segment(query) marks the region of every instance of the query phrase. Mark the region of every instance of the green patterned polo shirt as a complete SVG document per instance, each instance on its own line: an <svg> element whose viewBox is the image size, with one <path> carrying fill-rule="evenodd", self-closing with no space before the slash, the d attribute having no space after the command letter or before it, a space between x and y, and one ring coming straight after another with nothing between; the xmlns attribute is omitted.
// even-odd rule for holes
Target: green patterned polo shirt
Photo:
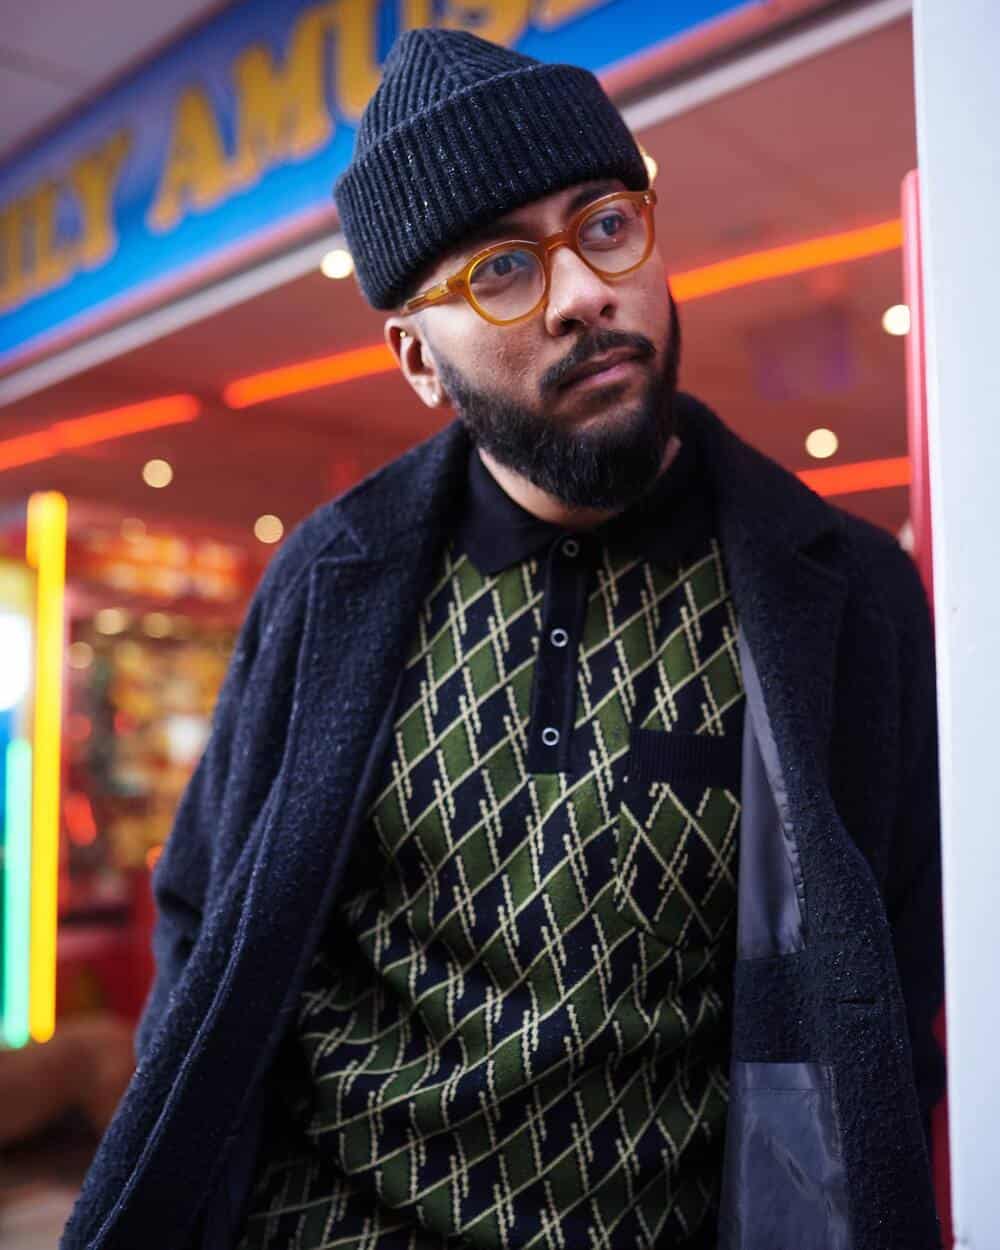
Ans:
<svg viewBox="0 0 1000 1250"><path fill-rule="evenodd" d="M302 994L295 1042L302 1071L280 1135L272 1135L260 1160L241 1250L443 1250L447 1247L632 1250L713 1244L727 1098L729 984L733 957L743 693L733 605L692 453L686 446L648 499L595 534L569 535L529 517L503 494L473 455L466 525L446 548L416 620L386 757L359 855Z"/></svg>

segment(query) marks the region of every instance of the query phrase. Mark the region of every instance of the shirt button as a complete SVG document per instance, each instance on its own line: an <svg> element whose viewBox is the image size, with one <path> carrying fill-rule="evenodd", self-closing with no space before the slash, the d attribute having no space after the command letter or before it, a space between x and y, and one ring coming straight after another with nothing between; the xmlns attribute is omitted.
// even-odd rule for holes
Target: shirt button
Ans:
<svg viewBox="0 0 1000 1250"><path fill-rule="evenodd" d="M563 541L562 546L563 553L567 556L573 558L579 554L580 546L579 541L573 538L569 538Z"/></svg>
<svg viewBox="0 0 1000 1250"><path fill-rule="evenodd" d="M550 640L555 647L561 648L567 645L569 638L567 631L562 628L554 628L550 634Z"/></svg>
<svg viewBox="0 0 1000 1250"><path fill-rule="evenodd" d="M553 746L557 744L560 736L558 729L551 727L544 727L541 736L543 743L547 746Z"/></svg>

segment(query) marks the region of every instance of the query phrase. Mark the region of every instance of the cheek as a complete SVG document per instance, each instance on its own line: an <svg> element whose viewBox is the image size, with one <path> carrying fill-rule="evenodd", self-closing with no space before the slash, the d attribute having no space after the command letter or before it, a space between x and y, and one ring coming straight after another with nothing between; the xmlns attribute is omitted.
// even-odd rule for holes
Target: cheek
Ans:
<svg viewBox="0 0 1000 1250"><path fill-rule="evenodd" d="M523 332L518 326L505 330L499 330L480 341L475 347L468 348L469 376L479 378L484 388L511 397L522 399L533 394L534 382L538 370L539 348L528 333Z"/></svg>
<svg viewBox="0 0 1000 1250"><path fill-rule="evenodd" d="M661 342L665 340L670 324L669 296L666 280L661 271L656 268L644 284L641 294L642 307L641 314L644 325L648 327L647 333Z"/></svg>

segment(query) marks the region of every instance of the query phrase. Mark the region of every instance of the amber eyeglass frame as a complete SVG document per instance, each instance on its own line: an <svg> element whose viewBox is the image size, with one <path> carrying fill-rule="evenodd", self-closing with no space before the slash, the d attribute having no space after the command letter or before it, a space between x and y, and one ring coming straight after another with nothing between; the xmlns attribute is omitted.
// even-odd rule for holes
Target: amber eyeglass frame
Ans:
<svg viewBox="0 0 1000 1250"><path fill-rule="evenodd" d="M552 254L559 246L568 246L599 278L616 280L634 272L649 258L655 243L655 225L653 211L657 198L655 191L650 188L639 191L616 191L600 197L585 205L563 229L536 241L513 238L500 241L475 253L459 271L408 300L400 310L406 315L461 294L478 315L491 324L504 327L516 324L534 315L547 301L550 287ZM472 292L470 281L473 271L492 256L514 247L529 251L538 259L545 277L538 302L529 310L512 319L502 320L495 318L483 309ZM640 259L626 269L609 272L592 263L581 251L578 233L583 224L603 206L624 200L638 205L642 210L647 232L646 247Z"/></svg>

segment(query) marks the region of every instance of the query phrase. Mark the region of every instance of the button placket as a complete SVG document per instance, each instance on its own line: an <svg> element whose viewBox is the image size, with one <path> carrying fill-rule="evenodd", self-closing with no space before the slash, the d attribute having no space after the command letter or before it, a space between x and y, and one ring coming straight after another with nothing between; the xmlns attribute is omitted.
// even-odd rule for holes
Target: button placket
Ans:
<svg viewBox="0 0 1000 1250"><path fill-rule="evenodd" d="M564 772L570 768L570 751L576 707L577 667L577 648L585 614L588 585L592 570L586 540L570 535L557 538L549 551L543 612L543 631L536 656L528 755L528 771L543 773Z"/></svg>

